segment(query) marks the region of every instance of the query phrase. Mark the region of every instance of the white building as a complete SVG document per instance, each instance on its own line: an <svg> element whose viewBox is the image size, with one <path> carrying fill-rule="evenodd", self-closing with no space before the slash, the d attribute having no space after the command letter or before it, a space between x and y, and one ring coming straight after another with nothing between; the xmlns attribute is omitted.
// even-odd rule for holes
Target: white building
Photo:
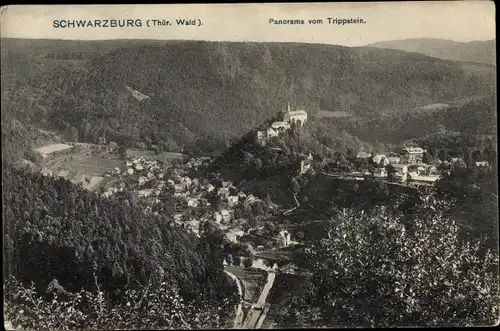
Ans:
<svg viewBox="0 0 500 331"><path fill-rule="evenodd" d="M231 214L229 210L225 209L224 209L220 211L220 213L222 216L222 221L227 222L229 222L231 219Z"/></svg>
<svg viewBox="0 0 500 331"><path fill-rule="evenodd" d="M423 154L427 151L419 147L409 147L405 146L403 154L401 156L401 163L406 164L410 164L421 163L423 158Z"/></svg>
<svg viewBox="0 0 500 331"><path fill-rule="evenodd" d="M290 243L290 234L288 231L284 230L282 230L278 235L277 241L278 239L278 244L282 247L287 247Z"/></svg>
<svg viewBox="0 0 500 331"><path fill-rule="evenodd" d="M291 126L289 122L281 121L275 121L277 122L273 122L270 127L267 131L267 134L268 138L276 137L277 136L281 133L289 129L290 129Z"/></svg>
<svg viewBox="0 0 500 331"><path fill-rule="evenodd" d="M186 176L182 178L182 183L186 188L190 188L192 184L192 179L187 176Z"/></svg>
<svg viewBox="0 0 500 331"><path fill-rule="evenodd" d="M222 187L218 189L218 195L221 196L227 196L229 193L229 189L226 187Z"/></svg>
<svg viewBox="0 0 500 331"><path fill-rule="evenodd" d="M418 185L418 184L432 186L430 185L434 185L440 178L440 176L438 175L418 175L414 176L410 175L411 182Z"/></svg>
<svg viewBox="0 0 500 331"><path fill-rule="evenodd" d="M367 152L363 151L361 151L357 153L356 157L359 159L366 159L371 157L371 154Z"/></svg>
<svg viewBox="0 0 500 331"><path fill-rule="evenodd" d="M180 193L184 191L184 186L179 184L175 184L174 187L175 193Z"/></svg>
<svg viewBox="0 0 500 331"><path fill-rule="evenodd" d="M388 166L390 162L386 155L384 154L378 154L374 156L372 160L373 162L374 163L383 167Z"/></svg>
<svg viewBox="0 0 500 331"><path fill-rule="evenodd" d="M391 166L395 169L394 178L402 182L406 181L407 178L408 168L406 165L402 164L395 164Z"/></svg>
<svg viewBox="0 0 500 331"><path fill-rule="evenodd" d="M197 208L199 205L199 200L195 198L190 198L192 199L188 199L187 202L188 207L190 207Z"/></svg>
<svg viewBox="0 0 500 331"><path fill-rule="evenodd" d="M249 204L255 202L256 200L255 196L254 196L251 194L249 194L246 199L245 202L245 204Z"/></svg>
<svg viewBox="0 0 500 331"><path fill-rule="evenodd" d="M389 164L399 164L401 162L401 158L398 156L390 156L387 158L389 162Z"/></svg>
<svg viewBox="0 0 500 331"><path fill-rule="evenodd" d="M68 176L69 172L65 170L60 171L57 175L58 177L65 178Z"/></svg>
<svg viewBox="0 0 500 331"><path fill-rule="evenodd" d="M301 165L300 174L303 174L307 172L311 167L313 158L310 152L309 155L307 159L301 161Z"/></svg>
<svg viewBox="0 0 500 331"><path fill-rule="evenodd" d="M377 178L383 178L387 177L387 172L385 168L376 168L378 169L374 169L373 176Z"/></svg>
<svg viewBox="0 0 500 331"><path fill-rule="evenodd" d="M299 123L300 121L301 126L303 126L307 120L307 112L303 110L299 110L291 111L290 106L290 104L288 104L287 111L284 115L283 117L283 121L286 122L290 123L290 124L294 122Z"/></svg>
<svg viewBox="0 0 500 331"><path fill-rule="evenodd" d="M239 197L237 196L229 196L228 195L227 200L229 207L233 207L237 205L239 201Z"/></svg>
<svg viewBox="0 0 500 331"><path fill-rule="evenodd" d="M141 197L147 197L151 195L152 195L152 190L150 189L143 189L145 190L141 190L137 191L138 196Z"/></svg>
<svg viewBox="0 0 500 331"><path fill-rule="evenodd" d="M238 239L238 236L241 237L244 235L244 231L243 231L239 229L234 229L236 230L229 230L226 234L226 238L227 236L228 240L234 243L237 243Z"/></svg>
<svg viewBox="0 0 500 331"><path fill-rule="evenodd" d="M143 185L147 180L147 178L143 176L140 176L138 179L138 181L139 185Z"/></svg>
<svg viewBox="0 0 500 331"><path fill-rule="evenodd" d="M257 135L256 138L257 142L261 144L261 145L265 145L266 144L267 136L267 131L257 131Z"/></svg>

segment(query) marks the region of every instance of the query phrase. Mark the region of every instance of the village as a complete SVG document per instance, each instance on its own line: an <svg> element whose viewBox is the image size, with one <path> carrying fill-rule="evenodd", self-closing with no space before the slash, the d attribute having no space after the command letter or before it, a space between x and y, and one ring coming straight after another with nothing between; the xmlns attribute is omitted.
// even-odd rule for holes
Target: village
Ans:
<svg viewBox="0 0 500 331"><path fill-rule="evenodd" d="M406 185L411 187L420 186L433 186L441 177L443 172L447 172L452 165L464 161L463 159L454 157L449 160L440 160L438 157L430 161L424 162L426 150L418 146L405 146L386 153L380 152L371 152L362 150L357 153L356 159L353 163L355 169L351 171L339 171L327 173L326 175L342 179L355 180L364 180L368 178L381 180L388 183ZM267 130L257 131L256 136L256 141L262 146L266 146L271 138L277 137L284 132L290 130L293 124L303 127L308 118L308 113L302 109L292 111L289 103L281 121L276 121L271 124ZM306 159L302 160L300 174L307 172L314 160L311 154ZM473 164L477 167L489 167L488 161L478 161Z"/></svg>
<svg viewBox="0 0 500 331"><path fill-rule="evenodd" d="M46 165L41 170L42 174L68 179L90 191L98 192L103 198L111 198L115 195L131 195L144 204L146 212L161 213L168 207L175 223L189 230L199 237L208 224L225 233L225 240L232 243L250 245L253 251L261 251L286 247L298 243L292 239L286 230L264 228L265 220L287 212L275 204L249 192L244 192L231 183L220 178L220 174L198 177L198 171L212 162L214 158L209 156L191 157L177 153L165 153L161 155L127 148L125 155L118 157L116 144L100 145L81 143L66 143L42 147L37 150L43 157ZM340 179L357 181L368 179L380 180L386 183L409 186L433 186L441 178L442 172L461 159L453 159L449 162L436 159L431 163L424 163L425 150L419 147L405 145L402 151L384 154L359 151L350 171L332 171L322 174ZM256 141L263 146L272 138L291 128L293 123L303 126L307 120L307 112L303 110L292 111L289 103L281 121L273 122L267 130L257 132ZM314 156L310 154L301 161L299 175L307 173L314 165ZM488 166L487 162L476 162L476 166ZM245 255L241 254L238 260L243 264ZM261 236L261 240L249 240L257 236Z"/></svg>

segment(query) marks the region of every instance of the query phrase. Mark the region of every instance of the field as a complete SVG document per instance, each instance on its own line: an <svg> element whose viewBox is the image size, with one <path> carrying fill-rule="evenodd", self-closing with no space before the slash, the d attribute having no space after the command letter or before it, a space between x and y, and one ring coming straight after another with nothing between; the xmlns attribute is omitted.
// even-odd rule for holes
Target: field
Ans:
<svg viewBox="0 0 500 331"><path fill-rule="evenodd" d="M266 278L266 273L261 270L251 270L245 269L238 267L231 266L226 268L226 269L240 279L243 284L244 288L244 300L252 302L252 301L257 300L262 290L263 284Z"/></svg>
<svg viewBox="0 0 500 331"><path fill-rule="evenodd" d="M98 155L96 156L92 156L77 160L70 160L64 163L62 167L68 170L72 170L73 169L78 171L84 173L97 176L101 176L107 171L112 171L116 167L120 168L122 171L125 167L123 161L116 159L108 159Z"/></svg>
<svg viewBox="0 0 500 331"><path fill-rule="evenodd" d="M73 148L73 146L66 144L51 144L53 145L49 145L41 147L36 149L36 151L42 154L50 154L56 152L65 150Z"/></svg>
<svg viewBox="0 0 500 331"><path fill-rule="evenodd" d="M124 161L114 158L110 158L110 155L106 153L102 153L97 155L89 155L90 151L87 149L74 153L70 155L64 155L52 160L46 164L46 167L52 170L55 175L62 171L67 171L68 173L65 179L80 183L88 190L95 190L101 187L106 187L107 183L113 180L111 179L113 178L105 177L104 174L113 170L117 167L122 171L125 167ZM85 181L82 176L86 177Z"/></svg>

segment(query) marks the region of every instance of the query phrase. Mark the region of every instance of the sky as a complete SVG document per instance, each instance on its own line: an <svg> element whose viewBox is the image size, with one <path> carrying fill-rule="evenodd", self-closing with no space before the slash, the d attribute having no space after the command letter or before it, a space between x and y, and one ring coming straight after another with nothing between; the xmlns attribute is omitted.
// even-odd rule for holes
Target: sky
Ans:
<svg viewBox="0 0 500 331"><path fill-rule="evenodd" d="M464 42L495 39L495 7L492 1L424 1L418 2L315 3L234 4L134 5L14 5L1 7L1 37L20 38L68 39L91 40L114 39L172 39L226 41L309 42L353 46L360 46L381 41L415 38L437 38ZM113 19L141 19L143 27L121 28L54 28L53 20L97 20ZM301 19L307 23L309 19L322 19L324 24L284 25L269 24L270 19L280 20ZM358 18L365 20L365 24L328 24L328 17L345 19ZM176 25L176 19L194 19L203 24L200 26L188 26ZM171 21L171 26L145 26L147 20L160 19Z"/></svg>

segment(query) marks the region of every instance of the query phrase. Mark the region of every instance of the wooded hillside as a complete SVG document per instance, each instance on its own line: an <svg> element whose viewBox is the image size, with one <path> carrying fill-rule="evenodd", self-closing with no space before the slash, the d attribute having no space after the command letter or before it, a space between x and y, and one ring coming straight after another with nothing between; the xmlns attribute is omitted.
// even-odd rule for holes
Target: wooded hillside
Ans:
<svg viewBox="0 0 500 331"><path fill-rule="evenodd" d="M8 83L2 90L2 106L15 112L17 118L32 124L66 133L76 128L81 141L96 141L100 137L129 144L145 143L147 148L154 144L166 150L212 151L224 148L228 140L239 136L285 108L289 100L294 107L303 107L312 116L320 110L346 111L362 115L377 114L382 111L401 111L436 102L443 102L493 92L494 70L471 70L457 63L399 51L371 48L352 48L328 45L281 43L229 43L186 41L134 41L112 42L90 42L88 49L85 42L73 43L73 47L64 47L65 41L59 41L60 45L50 50L40 41L31 45L3 42L7 49L2 52L2 81ZM131 94L127 86L151 98L140 101Z"/></svg>

